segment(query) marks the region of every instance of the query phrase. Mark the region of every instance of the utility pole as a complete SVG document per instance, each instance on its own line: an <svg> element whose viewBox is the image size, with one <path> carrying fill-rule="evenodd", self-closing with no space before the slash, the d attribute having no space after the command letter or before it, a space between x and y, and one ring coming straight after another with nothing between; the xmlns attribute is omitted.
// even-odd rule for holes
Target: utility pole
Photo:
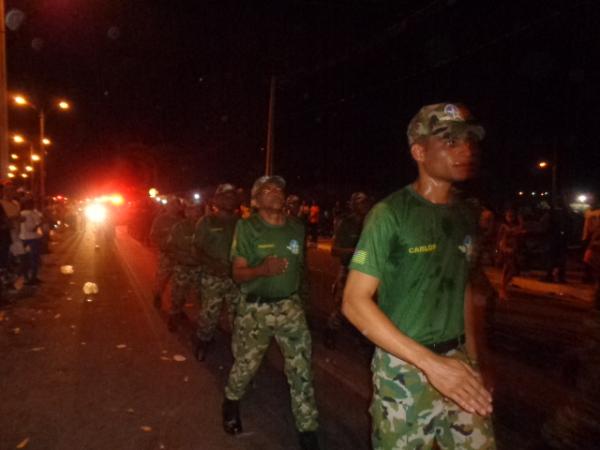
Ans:
<svg viewBox="0 0 600 450"><path fill-rule="evenodd" d="M8 100L7 93L6 49L6 38L5 15L5 9L4 0L0 0L0 179L7 177L8 171L8 119L7 104Z"/></svg>
<svg viewBox="0 0 600 450"><path fill-rule="evenodd" d="M39 109L39 132L40 134L39 138L40 160L40 178L39 182L40 188L40 202L39 206L42 210L45 207L46 189L45 190L46 174L46 160L45 137L45 113L43 109Z"/></svg>
<svg viewBox="0 0 600 450"><path fill-rule="evenodd" d="M265 175L273 175L274 170L273 167L274 139L274 123L276 92L276 76L271 76L270 90L269 111L268 118L267 141L266 150Z"/></svg>

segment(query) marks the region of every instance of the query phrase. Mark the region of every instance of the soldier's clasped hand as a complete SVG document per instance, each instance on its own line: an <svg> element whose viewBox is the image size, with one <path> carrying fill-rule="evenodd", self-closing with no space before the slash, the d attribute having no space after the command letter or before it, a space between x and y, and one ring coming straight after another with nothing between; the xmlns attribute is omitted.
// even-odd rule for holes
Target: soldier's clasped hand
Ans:
<svg viewBox="0 0 600 450"><path fill-rule="evenodd" d="M263 273L263 275L268 277L280 275L286 271L288 267L288 259L282 258L275 256L267 256L261 265Z"/></svg>

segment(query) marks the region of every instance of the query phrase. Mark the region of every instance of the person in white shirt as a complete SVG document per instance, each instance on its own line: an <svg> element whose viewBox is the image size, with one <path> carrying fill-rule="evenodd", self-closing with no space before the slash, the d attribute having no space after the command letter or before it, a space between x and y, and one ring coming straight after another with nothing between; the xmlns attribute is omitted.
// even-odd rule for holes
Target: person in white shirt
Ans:
<svg viewBox="0 0 600 450"><path fill-rule="evenodd" d="M22 203L20 230L19 237L28 249L27 260L27 264L24 272L25 282L26 285L35 285L41 282L37 277L40 263L41 255L42 230L41 232L42 215L34 206L33 200L27 199Z"/></svg>

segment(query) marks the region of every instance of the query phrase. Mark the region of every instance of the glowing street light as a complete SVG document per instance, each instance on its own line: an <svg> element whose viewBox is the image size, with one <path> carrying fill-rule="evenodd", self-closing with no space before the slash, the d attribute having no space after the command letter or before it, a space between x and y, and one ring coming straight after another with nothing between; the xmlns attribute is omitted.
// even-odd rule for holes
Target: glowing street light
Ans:
<svg viewBox="0 0 600 450"><path fill-rule="evenodd" d="M150 188L148 192L150 198L156 198L159 193L157 189L155 188Z"/></svg>
<svg viewBox="0 0 600 450"><path fill-rule="evenodd" d="M26 98L20 95L16 95L18 96L14 96L13 100L17 105L22 106L28 105L29 103Z"/></svg>
<svg viewBox="0 0 600 450"><path fill-rule="evenodd" d="M580 203L585 203L588 199L586 195L585 194L581 194L577 196L577 201Z"/></svg>
<svg viewBox="0 0 600 450"><path fill-rule="evenodd" d="M14 178L15 176L15 174L11 172L9 173L8 174L8 178Z"/></svg>
<svg viewBox="0 0 600 450"><path fill-rule="evenodd" d="M63 110L67 110L70 109L70 104L66 101L63 100L58 103L58 107Z"/></svg>
<svg viewBox="0 0 600 450"><path fill-rule="evenodd" d="M14 153L12 155L11 153L11 158L15 160L18 160L19 159L19 155Z"/></svg>
<svg viewBox="0 0 600 450"><path fill-rule="evenodd" d="M52 143L50 139L46 138L43 138L42 141L43 144L47 146L52 144L50 143Z"/></svg>
<svg viewBox="0 0 600 450"><path fill-rule="evenodd" d="M18 170L17 166L13 164L12 164L8 166L9 171L14 172Z"/></svg>
<svg viewBox="0 0 600 450"><path fill-rule="evenodd" d="M34 170L32 166L28 165L26 167L25 165L25 170L28 172L32 172Z"/></svg>
<svg viewBox="0 0 600 450"><path fill-rule="evenodd" d="M41 158L40 157L38 154L32 154L31 156L31 160L34 162L39 162Z"/></svg>
<svg viewBox="0 0 600 450"><path fill-rule="evenodd" d="M21 176L23 178L28 178L28 174L26 173L22 173Z"/></svg>
<svg viewBox="0 0 600 450"><path fill-rule="evenodd" d="M25 139L22 135L16 134L14 135L13 135L12 139L14 143L19 144L25 143Z"/></svg>
<svg viewBox="0 0 600 450"><path fill-rule="evenodd" d="M544 169L548 167L549 165L550 164L546 161L541 161L538 163L538 167L541 169Z"/></svg>

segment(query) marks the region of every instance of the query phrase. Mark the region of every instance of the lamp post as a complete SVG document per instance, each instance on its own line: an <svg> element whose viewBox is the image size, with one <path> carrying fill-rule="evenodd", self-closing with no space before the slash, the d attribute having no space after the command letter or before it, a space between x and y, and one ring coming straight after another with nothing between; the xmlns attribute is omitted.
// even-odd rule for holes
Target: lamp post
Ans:
<svg viewBox="0 0 600 450"><path fill-rule="evenodd" d="M558 189L557 182L557 175L558 157L556 148L553 153L553 161L549 162L545 160L538 162L537 167L542 170L547 170L545 169L551 168L551 182L552 204L554 208L557 204Z"/></svg>
<svg viewBox="0 0 600 450"><path fill-rule="evenodd" d="M22 106L31 108L38 114L39 126L39 137L40 173L39 180L40 188L39 197L40 205L43 209L45 203L46 191L46 155L45 146L50 145L50 141L45 137L46 115L46 110L42 107L38 107L23 96L18 95L13 98L14 102L17 106ZM64 110L62 111L69 110L71 106L67 101L61 100L55 104L53 109Z"/></svg>

